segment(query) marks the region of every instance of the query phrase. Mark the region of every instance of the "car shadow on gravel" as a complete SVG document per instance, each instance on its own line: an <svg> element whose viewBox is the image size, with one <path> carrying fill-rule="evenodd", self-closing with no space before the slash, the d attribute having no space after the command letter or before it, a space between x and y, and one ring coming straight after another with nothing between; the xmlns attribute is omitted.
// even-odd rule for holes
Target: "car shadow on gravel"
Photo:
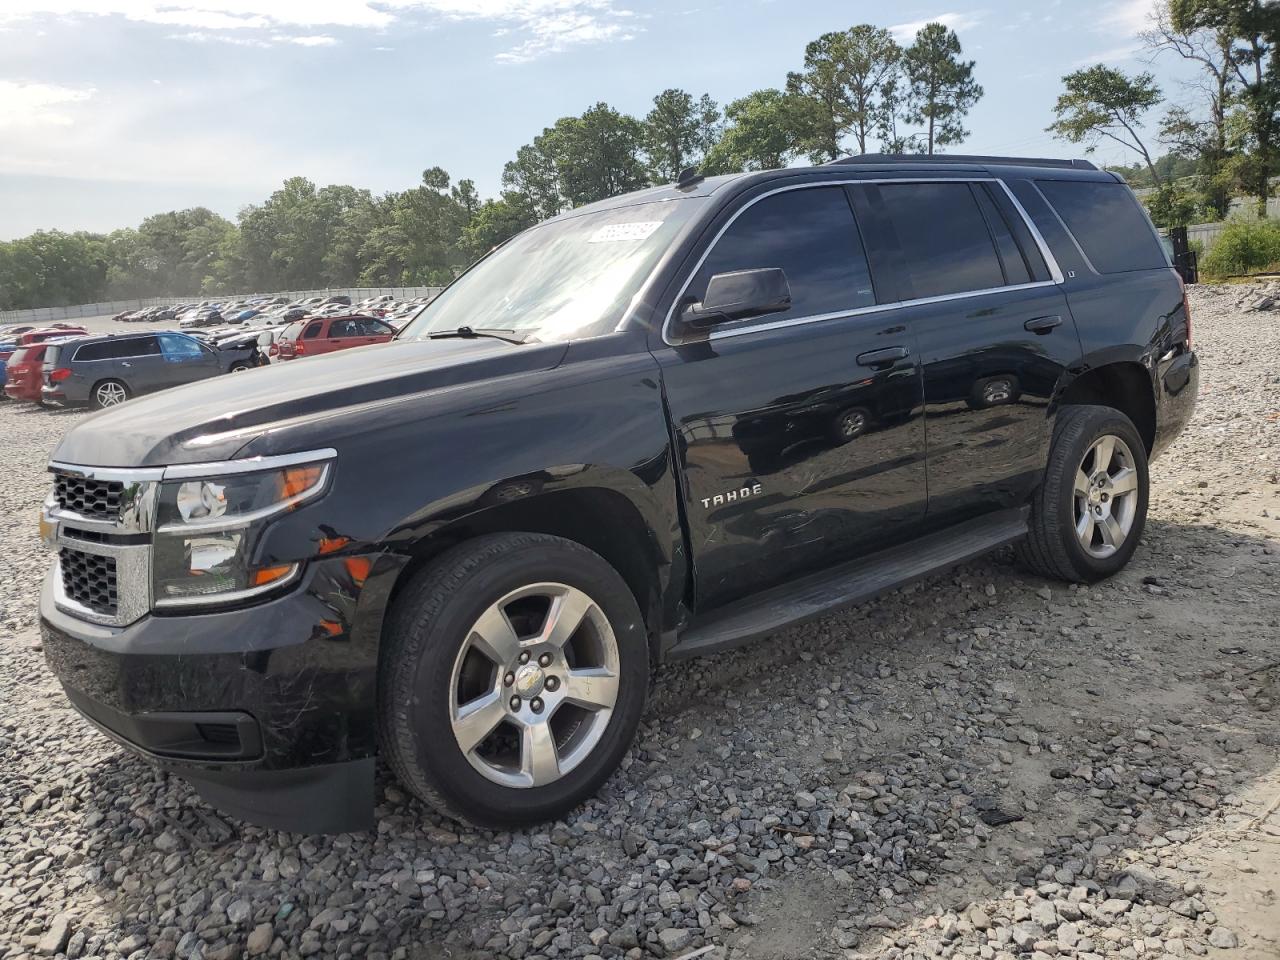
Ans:
<svg viewBox="0 0 1280 960"><path fill-rule="evenodd" d="M661 957L720 943L736 958L827 957L852 949L878 955L895 938L988 941L965 909L984 903L993 927L1013 931L1028 903L1053 902L1060 923L1122 925L1131 907L1101 907L1113 899L1167 914L1188 928L1182 940L1207 941L1211 911L1166 864L1172 851L1240 816L1239 797L1277 775L1277 728L1269 699L1280 682L1273 628L1280 614L1275 587L1280 543L1231 530L1151 520L1142 550L1118 577L1086 589L1038 580L998 554L735 651L665 667L634 747L598 797L563 821L516 833L473 830L440 818L378 770L378 825L370 834L307 838L240 824L209 809L186 784L121 751L87 769L87 787L67 828L87 859L81 870L121 920L117 933L141 927L187 956L198 942L239 955L250 933L266 923L288 953L409 950L409 956L525 956L560 940L614 958L637 948ZM1005 892L1039 889L1018 909Z"/></svg>

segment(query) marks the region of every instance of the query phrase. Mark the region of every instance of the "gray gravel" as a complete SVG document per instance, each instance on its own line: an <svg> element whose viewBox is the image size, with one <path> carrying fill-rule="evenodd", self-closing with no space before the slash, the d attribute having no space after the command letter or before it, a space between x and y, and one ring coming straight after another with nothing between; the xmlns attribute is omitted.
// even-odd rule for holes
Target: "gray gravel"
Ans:
<svg viewBox="0 0 1280 960"><path fill-rule="evenodd" d="M35 543L36 508L45 491L44 459L60 434L80 416L0 404L0 851L0 956L146 957L678 957L711 947L703 956L740 958L1107 957L1280 957L1280 814L1262 815L1280 790L1280 409L1280 312L1248 310L1262 291L1194 291L1195 332L1205 369L1196 423L1157 466L1147 541L1122 576L1086 590L1030 578L999 555L738 651L664 670L637 743L599 797L564 821L516 834L474 831L437 818L381 774L376 832L316 839L248 827L213 813L181 782L120 751L70 711L42 663L32 614L46 559Z"/></svg>

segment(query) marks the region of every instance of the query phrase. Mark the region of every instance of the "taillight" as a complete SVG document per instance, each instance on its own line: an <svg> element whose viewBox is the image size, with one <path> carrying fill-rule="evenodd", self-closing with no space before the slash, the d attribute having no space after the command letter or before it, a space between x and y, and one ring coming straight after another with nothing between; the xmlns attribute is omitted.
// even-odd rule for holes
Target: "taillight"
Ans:
<svg viewBox="0 0 1280 960"><path fill-rule="evenodd" d="M49 381L55 383L60 382L68 378L72 375L72 370L69 368L60 368L53 371L49 374Z"/></svg>
<svg viewBox="0 0 1280 960"><path fill-rule="evenodd" d="M298 355L305 354L305 346L301 342L297 342L292 345L292 352Z"/></svg>

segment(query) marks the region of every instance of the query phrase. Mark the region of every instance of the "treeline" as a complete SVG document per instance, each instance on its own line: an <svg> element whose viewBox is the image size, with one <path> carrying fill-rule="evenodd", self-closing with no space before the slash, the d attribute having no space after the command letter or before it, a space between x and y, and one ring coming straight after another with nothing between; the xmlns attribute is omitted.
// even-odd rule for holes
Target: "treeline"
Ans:
<svg viewBox="0 0 1280 960"><path fill-rule="evenodd" d="M546 128L504 166L500 196L482 201L470 179L454 182L446 171L433 166L412 189L380 195L348 185L317 186L303 177L290 178L264 202L244 208L234 223L204 208L155 214L136 227L105 234L44 231L0 245L0 310L154 296L353 286L441 285L486 250L532 224L577 206L653 184L671 182L689 165L710 174L782 167L803 156L818 164L852 152L930 152L965 140L964 117L983 94L954 30L930 22L904 47L883 28L865 24L826 34L806 45L802 65L780 87L754 91L721 107L712 97L669 88L656 96L646 116L633 118L602 102Z"/></svg>
<svg viewBox="0 0 1280 960"><path fill-rule="evenodd" d="M1055 105L1056 120L1047 130L1069 143L1083 143L1090 149L1106 141L1124 146L1139 157L1134 168L1120 168L1133 185L1154 187L1146 202L1155 222L1163 227L1226 218L1232 197L1250 197L1261 213L1280 173L1280 30L1280 4L1272 0L1160 0L1141 40L1152 57L1176 57L1193 68L1193 76L1169 99L1149 71L1132 76L1101 64L1064 76L1064 91ZM1154 139L1142 135L1143 127L1156 110L1161 110ZM1157 159L1157 144L1167 152Z"/></svg>

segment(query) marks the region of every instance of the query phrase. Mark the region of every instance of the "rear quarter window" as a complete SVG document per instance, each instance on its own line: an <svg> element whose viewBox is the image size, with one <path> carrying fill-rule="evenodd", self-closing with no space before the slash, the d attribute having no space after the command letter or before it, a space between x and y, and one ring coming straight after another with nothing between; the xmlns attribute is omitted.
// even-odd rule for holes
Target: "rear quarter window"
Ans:
<svg viewBox="0 0 1280 960"><path fill-rule="evenodd" d="M1038 180L1037 186L1061 218L1096 271L1103 274L1110 274L1168 267L1168 262L1146 215L1128 187L1124 184L1093 181Z"/></svg>

